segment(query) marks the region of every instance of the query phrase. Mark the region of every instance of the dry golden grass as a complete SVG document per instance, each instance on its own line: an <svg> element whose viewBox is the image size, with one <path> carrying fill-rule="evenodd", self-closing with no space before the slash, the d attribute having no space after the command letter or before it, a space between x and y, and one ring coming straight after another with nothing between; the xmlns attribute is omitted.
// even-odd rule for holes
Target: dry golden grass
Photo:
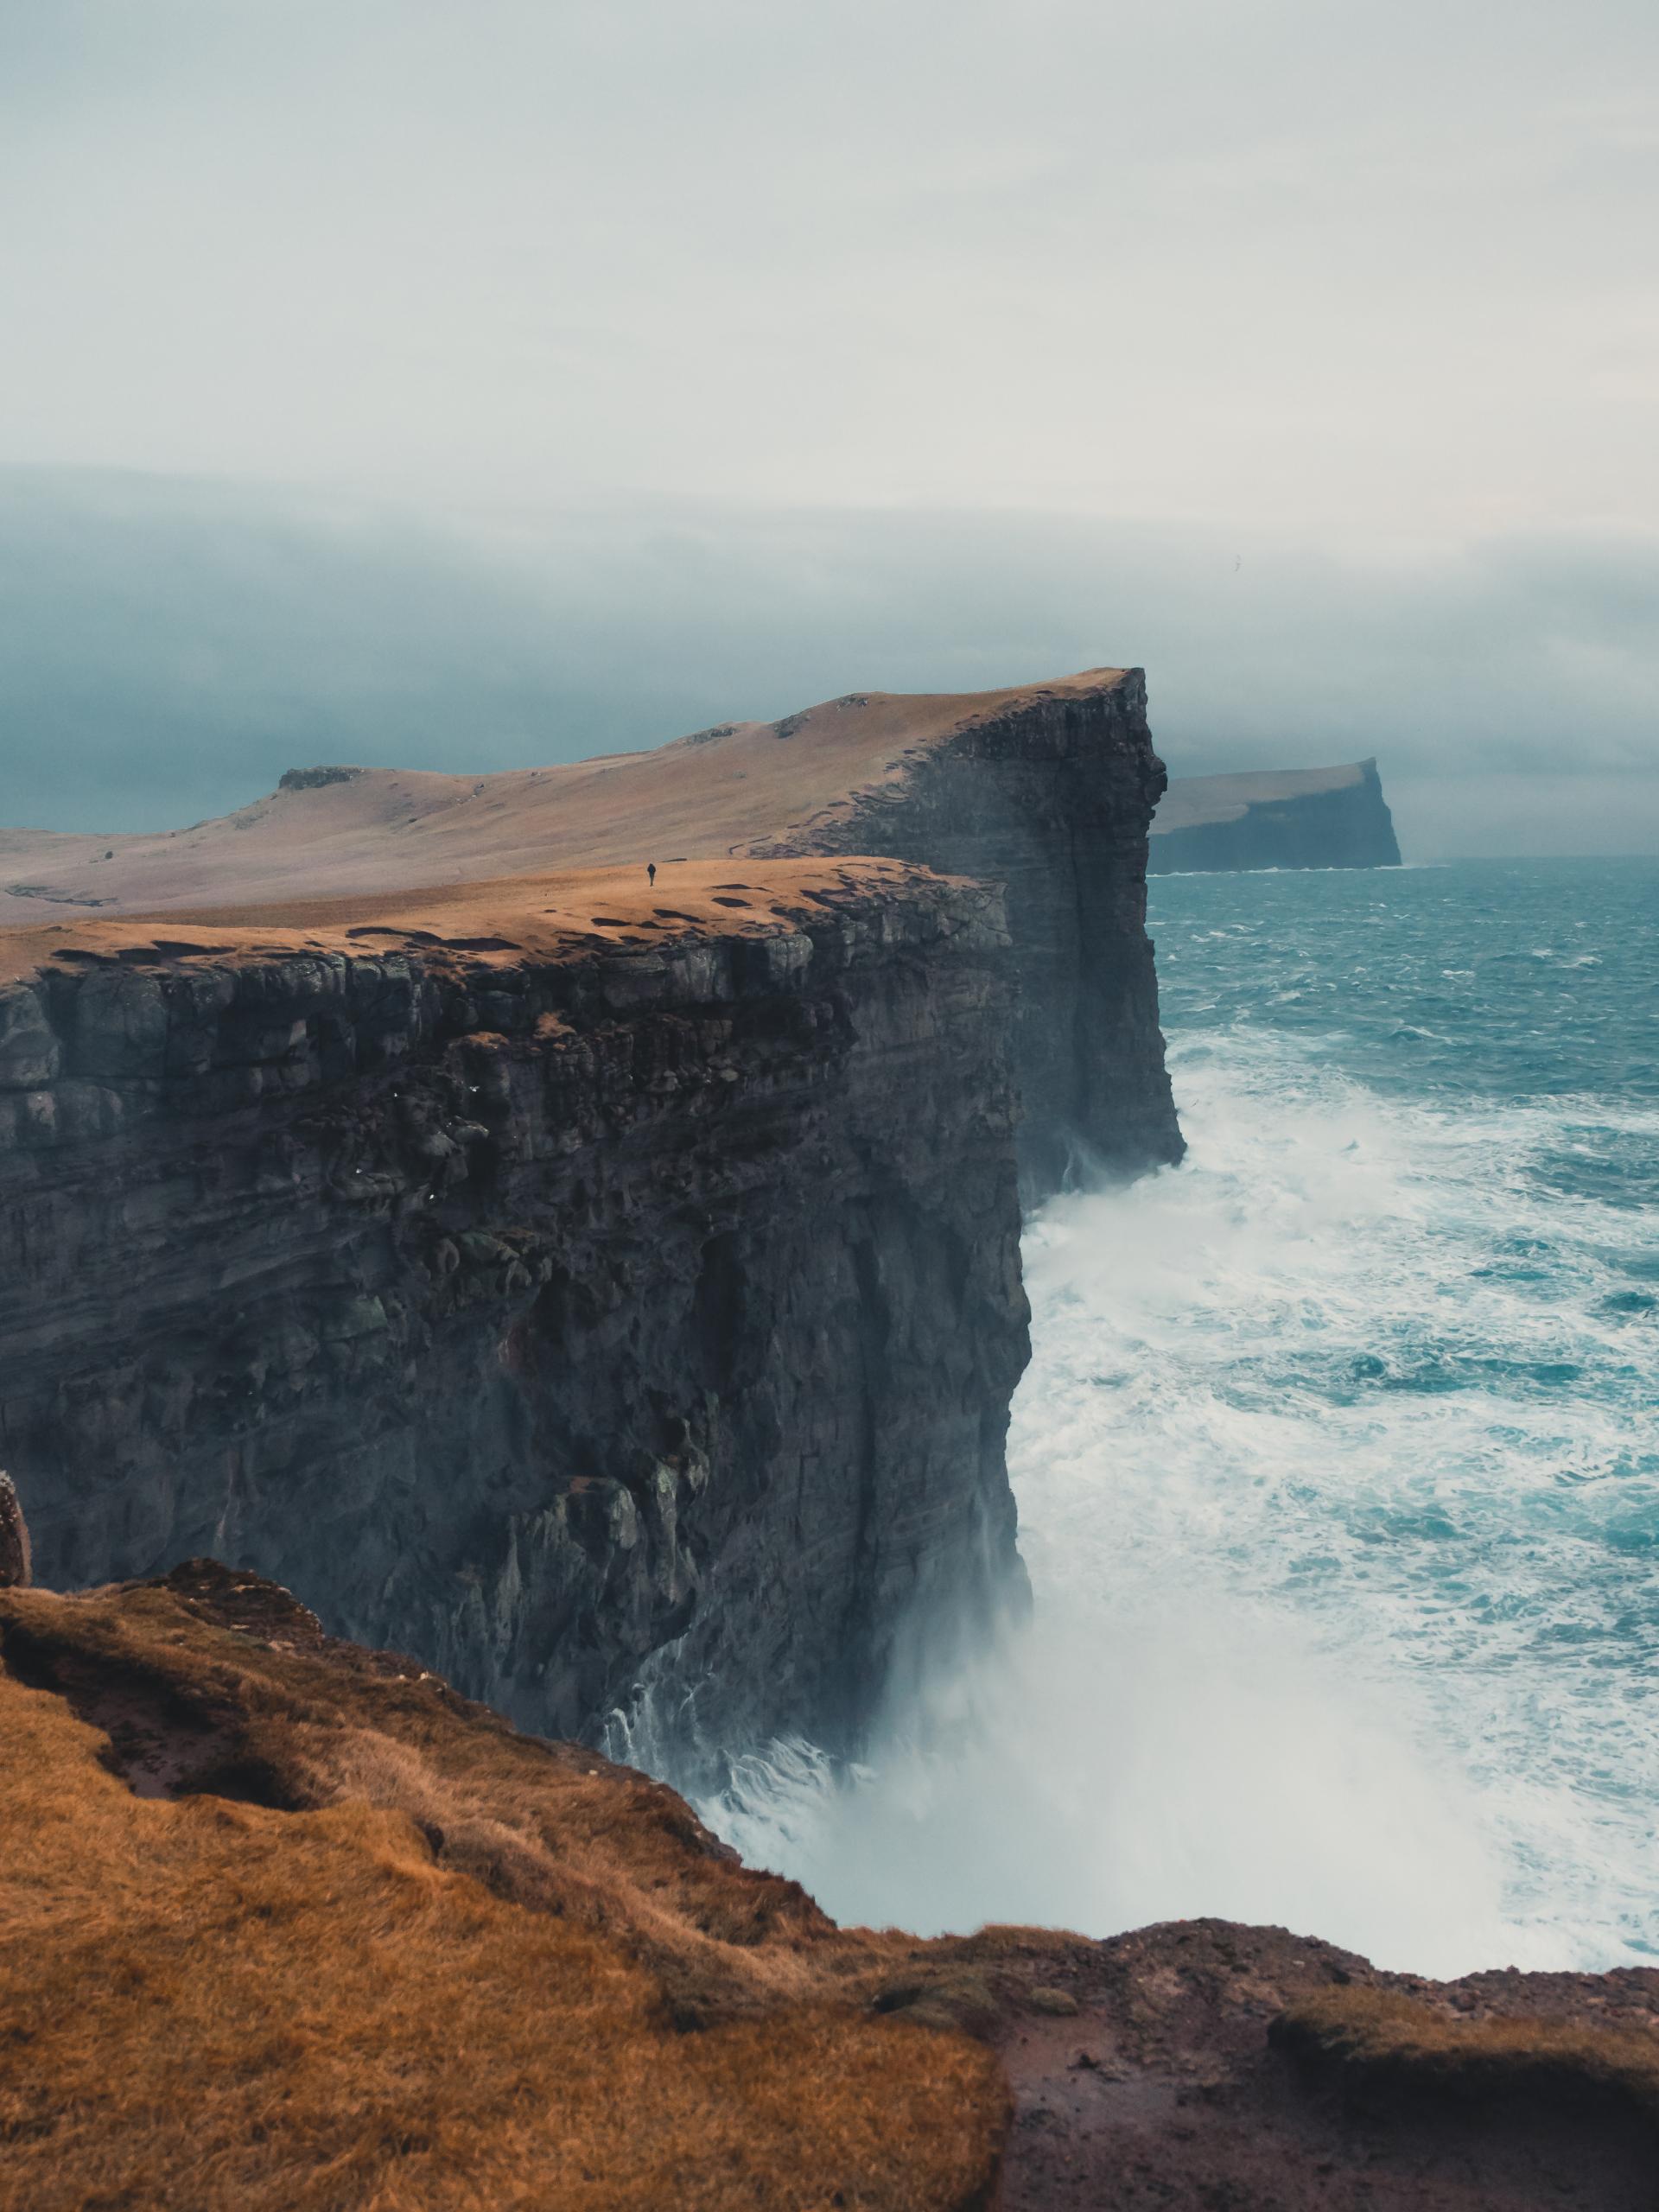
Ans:
<svg viewBox="0 0 1659 2212"><path fill-rule="evenodd" d="M1621 2110L1659 2125L1659 2034L1637 2027L1601 2026L1526 2014L1468 2018L1389 1989L1357 1986L1320 1990L1296 2002L1274 2024L1274 2041L1304 2060L1355 2084L1452 2105L1524 2100L1533 2109L1570 2113L1591 2109Z"/></svg>
<svg viewBox="0 0 1659 2212"><path fill-rule="evenodd" d="M964 695L858 694L824 702L777 723L734 722L654 750L479 777L368 768L347 781L273 794L229 817L170 832L102 835L0 830L0 928L77 919L77 901L116 913L343 898L550 870L619 869L643 886L646 861L658 863L658 893L673 906L686 862L716 862L716 874L747 874L728 864L753 848L800 837L810 850L825 821L838 821L857 794L893 788L914 756L1003 713L1040 700L1087 698L1116 690L1122 671L1098 669L1038 684ZM32 885L36 896L12 896L8 886Z"/></svg>
<svg viewBox="0 0 1659 2212"><path fill-rule="evenodd" d="M975 2043L873 2012L868 1995L893 1966L899 1941L836 1930L794 1885L741 1869L671 1794L573 1747L540 1745L419 1675L322 1643L297 1611L245 1634L219 1624L200 1596L156 1586L69 1599L25 1592L0 1596L0 2204L8 2211L404 2212L404 2208L953 2208L986 2201L1006 2109L992 2057ZM139 1797L109 1761L141 1783L188 1794Z"/></svg>
<svg viewBox="0 0 1659 2212"><path fill-rule="evenodd" d="M390 953L412 953L424 966L477 968L573 960L608 950L656 950L678 939L760 935L823 916L824 903L868 892L896 893L945 880L905 863L876 858L844 861L821 859L697 862L664 871L653 890L641 868L572 870L443 884L395 892L358 892L273 903L242 903L120 918L29 917L30 926L0 924L0 983L30 979L57 960L92 957L175 972L327 951L363 958Z"/></svg>

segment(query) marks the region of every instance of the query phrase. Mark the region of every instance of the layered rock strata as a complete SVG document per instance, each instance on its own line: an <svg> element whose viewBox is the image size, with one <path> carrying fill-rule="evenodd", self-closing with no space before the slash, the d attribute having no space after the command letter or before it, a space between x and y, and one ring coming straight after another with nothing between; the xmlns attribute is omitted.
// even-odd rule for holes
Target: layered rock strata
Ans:
<svg viewBox="0 0 1659 2212"><path fill-rule="evenodd" d="M1147 826L1166 780L1148 733L1142 671L1094 671L1097 681L1033 689L992 706L904 759L902 773L819 814L758 851L885 854L1002 885L1020 982L1013 1047L1023 1109L1020 1148L1027 1196L1034 1201L1059 1185L1074 1163L1131 1172L1179 1160L1184 1152L1165 1065L1152 941L1145 930Z"/></svg>
<svg viewBox="0 0 1659 2212"><path fill-rule="evenodd" d="M534 922L561 880L508 887L492 926L304 919L168 934L104 922L33 935L0 1000L0 1452L28 1499L39 1580L62 1587L146 1572L209 1551L290 1584L340 1632L406 1649L536 1730L592 1736L654 1651L671 1643L709 1735L734 1743L795 1726L847 1745L870 1705L899 1622L928 1603L988 1607L1017 1572L1003 1450L1009 1397L1027 1352L1018 1253L1008 937L996 893L893 866L767 862L657 908L583 884L591 927Z"/></svg>
<svg viewBox="0 0 1659 2212"><path fill-rule="evenodd" d="M1016 1205L1058 1187L1076 1160L1132 1170L1179 1157L1144 918L1146 823L1163 785L1138 671L1097 670L1044 684L967 696L852 695L771 723L725 724L649 754L471 779L338 767L293 772L268 801L168 838L46 841L0 941L0 1452L31 1497L40 1574L49 1586L146 1573L209 1550L293 1584L341 1633L404 1645L532 1727L594 1734L658 1652L677 1727L731 1744L796 1726L833 1746L854 1743L899 1632L936 1604L978 1615L1018 1576L1001 1440L1026 1344ZM591 872L477 879L540 861ZM100 918L40 923L91 900Z"/></svg>

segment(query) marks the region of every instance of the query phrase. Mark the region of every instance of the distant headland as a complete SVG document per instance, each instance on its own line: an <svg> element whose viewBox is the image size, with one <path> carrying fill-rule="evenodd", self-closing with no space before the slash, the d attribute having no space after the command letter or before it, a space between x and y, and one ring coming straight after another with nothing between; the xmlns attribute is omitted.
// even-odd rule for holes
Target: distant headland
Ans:
<svg viewBox="0 0 1659 2212"><path fill-rule="evenodd" d="M1149 833L1148 873L1214 872L1282 868L1368 868L1400 865L1402 856L1374 758L1355 763L1293 771L1245 772L1171 779Z"/></svg>

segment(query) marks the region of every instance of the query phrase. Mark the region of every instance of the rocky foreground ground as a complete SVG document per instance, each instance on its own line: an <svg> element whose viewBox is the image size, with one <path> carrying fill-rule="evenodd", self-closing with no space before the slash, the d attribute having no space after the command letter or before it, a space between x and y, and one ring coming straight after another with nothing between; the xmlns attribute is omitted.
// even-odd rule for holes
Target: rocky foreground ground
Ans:
<svg viewBox="0 0 1659 2212"><path fill-rule="evenodd" d="M998 1929L939 1942L835 1926L794 1884L742 1867L671 1792L585 1750L523 1736L410 1661L334 1642L286 1592L201 1560L158 1580L71 1596L0 1590L0 2206L45 2212L108 2207L327 2212L359 2208L1389 2208L1650 2207L1659 2161L1659 1974L1475 1976L1450 1986L1376 1972L1357 1957L1279 1931L1197 1921L1095 1942L1049 1930Z"/></svg>

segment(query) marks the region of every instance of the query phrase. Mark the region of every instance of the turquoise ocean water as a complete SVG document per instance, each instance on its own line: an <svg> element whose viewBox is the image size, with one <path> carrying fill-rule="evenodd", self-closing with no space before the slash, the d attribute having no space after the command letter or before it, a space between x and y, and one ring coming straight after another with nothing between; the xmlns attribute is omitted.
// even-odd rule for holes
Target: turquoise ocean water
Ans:
<svg viewBox="0 0 1659 2212"><path fill-rule="evenodd" d="M1077 1190L1051 1203L1028 1229L1035 1359L1016 1401L1010 1458L1036 1603L1033 1624L945 1674L919 1660L867 1772L839 1786L807 1745L776 1745L712 1811L751 1853L797 1872L840 1914L934 1928L1021 1918L1110 1929L1199 1912L1281 1923L1422 1970L1655 1960L1659 1947L1659 863L1616 860L1160 879L1152 887L1164 1018L1189 1160L1126 1189Z"/></svg>

